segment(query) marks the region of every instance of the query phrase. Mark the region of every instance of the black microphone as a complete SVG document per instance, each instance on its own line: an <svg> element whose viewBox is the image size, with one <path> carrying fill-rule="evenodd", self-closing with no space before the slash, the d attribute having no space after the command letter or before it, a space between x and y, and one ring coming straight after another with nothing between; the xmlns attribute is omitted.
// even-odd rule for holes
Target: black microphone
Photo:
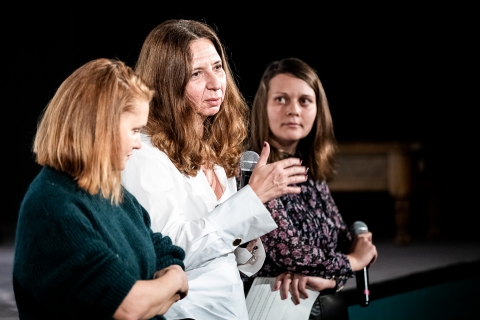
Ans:
<svg viewBox="0 0 480 320"><path fill-rule="evenodd" d="M246 151L241 155L240 162L241 173L240 174L240 188L242 188L246 185L248 184L251 175L253 170L259 159L259 155L256 152L252 151Z"/></svg>
<svg viewBox="0 0 480 320"><path fill-rule="evenodd" d="M356 282L357 290L357 295L359 300L359 304L361 307L365 307L369 305L370 301L369 280L368 270L368 266L363 268L363 270L357 271L355 273ZM368 227L364 222L360 221L355 221L352 225L350 229L351 234L355 237L363 233L368 232Z"/></svg>

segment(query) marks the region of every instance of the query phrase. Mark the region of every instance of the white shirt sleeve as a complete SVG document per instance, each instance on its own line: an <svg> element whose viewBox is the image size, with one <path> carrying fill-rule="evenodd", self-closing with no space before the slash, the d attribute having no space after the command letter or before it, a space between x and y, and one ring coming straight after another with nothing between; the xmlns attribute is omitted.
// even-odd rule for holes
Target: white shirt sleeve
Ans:
<svg viewBox="0 0 480 320"><path fill-rule="evenodd" d="M251 240L271 231L277 227L270 214L249 186L243 188L237 193L234 179L228 182L227 189L218 204L215 197L213 203L209 197L209 192L213 193L207 182L200 177L189 178L182 175L176 168L165 153L152 146L148 137L142 136L143 147L139 150L135 150L122 173L122 183L128 191L132 193L150 214L152 231L171 237L173 243L183 248L186 252L185 265L187 270L197 267L219 256L233 252L239 244ZM235 239L241 239L240 243L235 243Z"/></svg>

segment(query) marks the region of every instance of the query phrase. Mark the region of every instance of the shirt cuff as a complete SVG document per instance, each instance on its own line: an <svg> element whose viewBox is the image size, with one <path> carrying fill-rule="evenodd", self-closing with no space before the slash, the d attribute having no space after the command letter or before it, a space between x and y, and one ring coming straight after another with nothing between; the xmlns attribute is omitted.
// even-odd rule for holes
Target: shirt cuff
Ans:
<svg viewBox="0 0 480 320"><path fill-rule="evenodd" d="M237 266L240 271L244 274L249 277L253 275L259 271L263 265L266 258L265 250L261 239L258 239L256 245L258 247L256 251L253 255L247 249L241 248L237 248L235 251L235 255L237 259Z"/></svg>
<svg viewBox="0 0 480 320"><path fill-rule="evenodd" d="M218 234L233 251L241 244L259 237L277 228L277 226L270 213L261 202L252 189L248 185L237 192L224 202L218 205L209 215L207 219L215 228Z"/></svg>

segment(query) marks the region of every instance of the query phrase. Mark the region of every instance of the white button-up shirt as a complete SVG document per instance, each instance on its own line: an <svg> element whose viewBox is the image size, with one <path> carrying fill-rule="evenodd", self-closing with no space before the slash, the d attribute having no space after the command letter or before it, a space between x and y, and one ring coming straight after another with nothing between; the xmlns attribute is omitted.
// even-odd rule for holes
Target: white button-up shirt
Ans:
<svg viewBox="0 0 480 320"><path fill-rule="evenodd" d="M188 296L174 304L164 316L169 319L182 319L187 318L204 319L248 319L242 282L240 278L234 252L237 247L233 244L236 239L241 239L243 243L269 232L277 227L266 208L248 185L237 191L235 178L227 178L225 171L221 166L214 166L214 171L225 190L219 201L201 169L195 177L188 177L181 174L165 153L153 146L149 137L142 135L142 149L134 151L122 174L122 183L128 191L132 193L150 214L153 231L170 237L173 243L183 248L186 254L184 261L189 283ZM264 260L258 259L255 270L259 270Z"/></svg>

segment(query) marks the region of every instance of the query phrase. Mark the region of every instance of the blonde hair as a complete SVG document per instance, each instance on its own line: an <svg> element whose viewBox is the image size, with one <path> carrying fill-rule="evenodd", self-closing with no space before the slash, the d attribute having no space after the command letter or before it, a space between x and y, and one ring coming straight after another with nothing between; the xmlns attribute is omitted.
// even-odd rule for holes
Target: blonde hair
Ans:
<svg viewBox="0 0 480 320"><path fill-rule="evenodd" d="M195 176L201 165L216 163L224 168L229 178L236 175L240 156L243 150L243 143L247 136L247 118L249 114L248 106L238 89L229 67L221 41L211 27L201 22L190 20L166 20L151 31L143 44L135 70L155 91L146 128L146 133L151 136L152 144L166 153L179 171L188 176ZM192 42L202 38L209 39L213 44L222 61L227 80L225 96L219 112L205 120L203 136L199 136L195 130L195 113L194 108L186 93L186 87L192 73L192 53L190 47Z"/></svg>
<svg viewBox="0 0 480 320"><path fill-rule="evenodd" d="M299 59L295 58L287 58L270 63L263 74L253 102L252 109L250 147L257 152L261 152L264 141L270 141L270 132L267 111L268 92L271 79L280 74L287 74L305 81L314 91L316 96L317 114L312 129L308 135L299 141L297 148L296 155L303 159L303 164L309 167L309 174L314 178L318 180L326 180L335 174L335 158L337 150L336 140L334 136L333 124L326 95L321 82L315 70L306 63ZM272 147L269 158L271 162L277 161L284 157L278 150Z"/></svg>
<svg viewBox="0 0 480 320"><path fill-rule="evenodd" d="M44 166L49 166L72 176L81 188L92 194L100 193L103 197L112 199L112 203L118 204L122 200L121 173L117 168L122 167L121 146L119 135L120 120L122 113L131 111L138 100L150 101L154 92L136 75L132 69L119 60L98 59L86 63L71 74L60 86L47 106L39 123L33 147L37 163Z"/></svg>

